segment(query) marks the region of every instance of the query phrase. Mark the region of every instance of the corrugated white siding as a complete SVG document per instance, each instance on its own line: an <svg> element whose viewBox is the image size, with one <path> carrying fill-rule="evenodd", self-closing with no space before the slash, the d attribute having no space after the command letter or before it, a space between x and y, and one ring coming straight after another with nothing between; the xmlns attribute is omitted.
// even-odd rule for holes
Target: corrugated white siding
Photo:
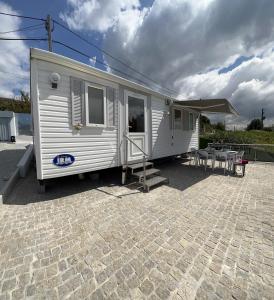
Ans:
<svg viewBox="0 0 274 300"><path fill-rule="evenodd" d="M197 117L195 131L185 131L181 129L173 130L171 124L169 106L166 105L164 100L152 97L151 105L152 109L152 159L184 153L189 151L191 147L198 148L198 131L199 133L198 124L198 119Z"/></svg>
<svg viewBox="0 0 274 300"><path fill-rule="evenodd" d="M94 78L87 74L53 64L39 61L37 66L38 76L38 91L39 95L38 104L38 108L40 119L40 141L41 163L41 171L38 175L38 179L44 179L97 170L118 166L118 151L117 122L118 118L117 99L117 88L115 94L114 110L116 113L114 117L114 126L103 128L88 127L82 128L80 132L74 129L72 125L70 75L91 82L96 82ZM54 165L53 160L56 155L66 153L75 156L75 162L70 166L61 168ZM49 75L53 72L58 72L61 77L61 81L57 89L52 89L49 82Z"/></svg>

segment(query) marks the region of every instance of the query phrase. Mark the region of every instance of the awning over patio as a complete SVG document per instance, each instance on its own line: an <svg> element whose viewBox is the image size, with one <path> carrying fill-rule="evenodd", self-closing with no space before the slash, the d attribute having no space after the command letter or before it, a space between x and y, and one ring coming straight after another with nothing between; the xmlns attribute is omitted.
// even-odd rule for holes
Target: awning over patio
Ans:
<svg viewBox="0 0 274 300"><path fill-rule="evenodd" d="M200 112L209 113L215 113L232 114L238 116L240 115L227 99L199 99L201 100L196 100L178 101L174 101L173 105L178 106L179 106L195 110Z"/></svg>

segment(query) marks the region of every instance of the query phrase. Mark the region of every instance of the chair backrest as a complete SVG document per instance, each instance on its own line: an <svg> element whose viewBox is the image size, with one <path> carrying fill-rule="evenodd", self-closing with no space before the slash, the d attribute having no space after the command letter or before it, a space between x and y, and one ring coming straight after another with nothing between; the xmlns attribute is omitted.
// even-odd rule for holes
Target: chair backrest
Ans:
<svg viewBox="0 0 274 300"><path fill-rule="evenodd" d="M219 158L223 159L227 159L228 155L228 152L222 151L217 151L216 150L215 155L217 159Z"/></svg>
<svg viewBox="0 0 274 300"><path fill-rule="evenodd" d="M197 149L192 147L191 150L191 154L196 154L197 150Z"/></svg>
<svg viewBox="0 0 274 300"><path fill-rule="evenodd" d="M208 152L205 150L198 150L198 154L201 158L202 157L208 158Z"/></svg>
<svg viewBox="0 0 274 300"><path fill-rule="evenodd" d="M241 151L237 153L236 156L236 161L242 160L242 159L244 155L244 151Z"/></svg>

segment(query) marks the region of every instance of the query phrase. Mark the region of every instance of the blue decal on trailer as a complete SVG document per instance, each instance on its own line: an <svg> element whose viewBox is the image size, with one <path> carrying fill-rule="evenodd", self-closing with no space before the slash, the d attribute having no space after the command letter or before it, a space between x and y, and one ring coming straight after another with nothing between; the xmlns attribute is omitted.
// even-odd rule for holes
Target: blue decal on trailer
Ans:
<svg viewBox="0 0 274 300"><path fill-rule="evenodd" d="M69 166L74 163L75 159L75 157L69 154L59 154L61 155L57 155L53 160L53 164L59 167L65 167Z"/></svg>

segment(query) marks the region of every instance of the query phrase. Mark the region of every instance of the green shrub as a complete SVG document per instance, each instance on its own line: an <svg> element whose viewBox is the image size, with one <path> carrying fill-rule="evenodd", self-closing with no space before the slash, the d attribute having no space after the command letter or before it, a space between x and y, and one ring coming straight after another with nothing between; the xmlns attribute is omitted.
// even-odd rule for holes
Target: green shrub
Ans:
<svg viewBox="0 0 274 300"><path fill-rule="evenodd" d="M212 139L205 137L201 136L199 140L199 145L200 149L203 149L207 147L209 145L207 144L213 142Z"/></svg>
<svg viewBox="0 0 274 300"><path fill-rule="evenodd" d="M206 142L203 141L212 142L228 143L241 144L274 144L274 132L265 131L257 130L252 130L250 131L216 131L215 133L211 134L209 133L201 136L200 139L200 145L204 145Z"/></svg>

